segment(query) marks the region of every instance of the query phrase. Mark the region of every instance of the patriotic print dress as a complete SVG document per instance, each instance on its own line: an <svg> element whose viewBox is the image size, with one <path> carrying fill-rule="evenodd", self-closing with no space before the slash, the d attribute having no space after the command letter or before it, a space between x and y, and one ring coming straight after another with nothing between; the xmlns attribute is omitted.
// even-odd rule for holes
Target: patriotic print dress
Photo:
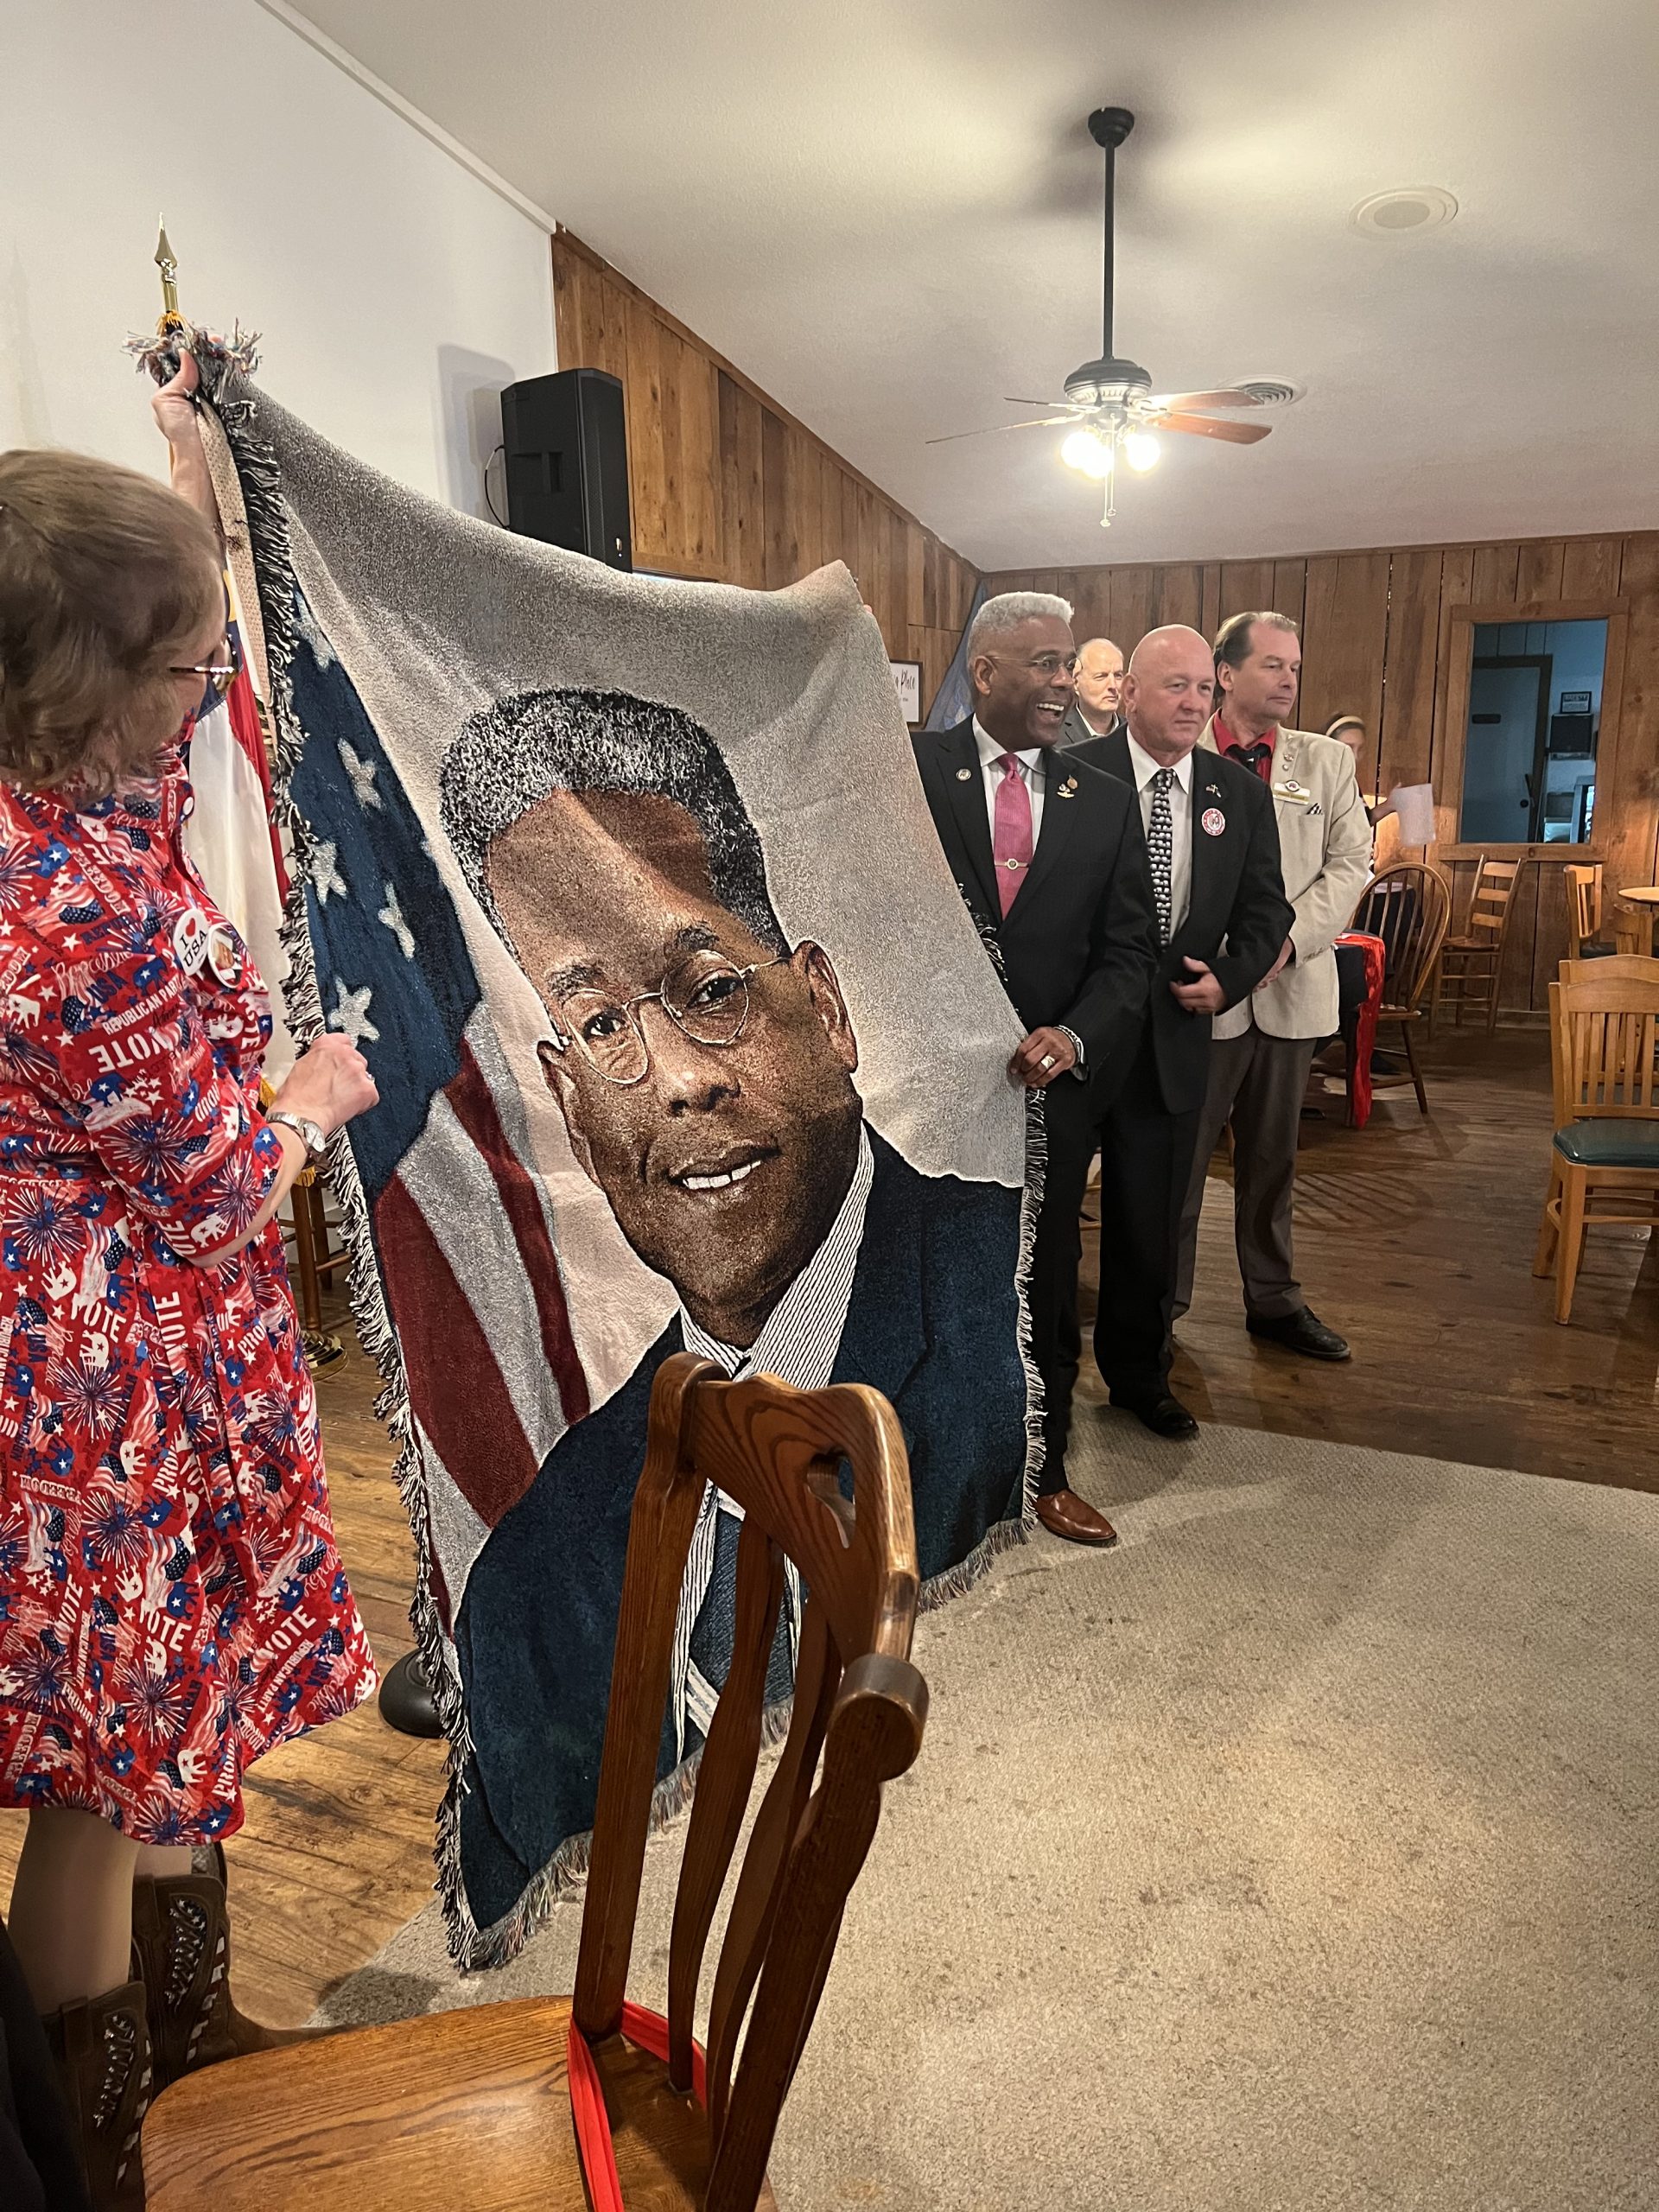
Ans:
<svg viewBox="0 0 1659 2212"><path fill-rule="evenodd" d="M0 786L0 1806L86 1808L143 1843L204 1842L240 1826L243 1767L274 1745L356 1707L375 1687L371 1652L338 1555L324 1485L315 1404L275 1221L228 1261L198 1267L189 1255L230 1242L261 1208L280 1163L280 1144L257 1109L259 1067L272 1027L264 985L180 845L189 787L175 769L154 784L92 804Z"/></svg>

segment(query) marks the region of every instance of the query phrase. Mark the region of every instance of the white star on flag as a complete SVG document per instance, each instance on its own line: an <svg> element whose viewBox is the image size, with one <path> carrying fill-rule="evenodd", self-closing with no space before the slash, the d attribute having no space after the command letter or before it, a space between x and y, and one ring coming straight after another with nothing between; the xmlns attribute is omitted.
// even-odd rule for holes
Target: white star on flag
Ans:
<svg viewBox="0 0 1659 2212"><path fill-rule="evenodd" d="M352 747L342 740L337 742L338 754L352 784L358 805L362 809L383 810L384 803L375 784L377 763L359 758Z"/></svg>
<svg viewBox="0 0 1659 2212"><path fill-rule="evenodd" d="M387 884L387 903L378 910L377 918L393 933L406 960L412 960L415 953L415 941L413 934L401 909L395 886Z"/></svg>
<svg viewBox="0 0 1659 2212"><path fill-rule="evenodd" d="M309 859L308 872L321 904L326 905L331 893L349 896L348 887L337 868L337 846L332 841L318 840L313 843Z"/></svg>
<svg viewBox="0 0 1659 2212"><path fill-rule="evenodd" d="M336 1005L327 1016L327 1027L345 1034L352 1044L359 1046L364 1039L378 1042L381 1033L367 1016L372 997L371 988L367 985L349 993L342 979L336 978Z"/></svg>
<svg viewBox="0 0 1659 2212"><path fill-rule="evenodd" d="M326 635L316 623L308 603L302 594L296 593L296 628L311 650L320 671L334 664L336 657Z"/></svg>

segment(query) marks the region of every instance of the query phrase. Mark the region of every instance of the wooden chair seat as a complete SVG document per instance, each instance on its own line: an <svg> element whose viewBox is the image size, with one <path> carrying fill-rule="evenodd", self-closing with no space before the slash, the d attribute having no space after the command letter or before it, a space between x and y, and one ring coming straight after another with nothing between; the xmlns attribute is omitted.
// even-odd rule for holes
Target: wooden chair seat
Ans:
<svg viewBox="0 0 1659 2212"><path fill-rule="evenodd" d="M1611 1118L1575 1122L1554 1133L1554 1147L1567 1160L1589 1166L1659 1170L1659 1122L1624 1122Z"/></svg>
<svg viewBox="0 0 1659 2212"><path fill-rule="evenodd" d="M493 2003L344 2033L206 2069L175 2083L151 2107L143 2138L148 2212L585 2212L587 2202L571 2123L566 2055L572 1999L561 1997ZM711 2154L709 2126L693 2100L670 2089L665 2067L616 2036L594 2046L612 2125L619 2177L628 2212L694 2212L706 2196ZM769 2185L758 2200L764 2212L777 2212Z"/></svg>

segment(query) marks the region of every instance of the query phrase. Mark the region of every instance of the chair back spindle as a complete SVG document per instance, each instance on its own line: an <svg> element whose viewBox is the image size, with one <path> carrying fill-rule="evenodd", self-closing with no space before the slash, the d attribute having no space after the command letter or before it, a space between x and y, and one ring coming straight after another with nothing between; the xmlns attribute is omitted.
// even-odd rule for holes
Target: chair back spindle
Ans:
<svg viewBox="0 0 1659 2212"><path fill-rule="evenodd" d="M595 2044L615 2032L621 2016L685 1562L708 1482L741 1508L732 1659L701 1756L671 1936L668 2015L671 2087L691 2087L693 2021L709 1934L733 1859L759 1761L768 1668L791 1562L804 1590L790 1729L745 1852L715 1972L705 2078L711 2153L706 2212L753 2212L783 2102L810 2030L847 1900L877 1829L882 1783L907 1770L918 1752L926 1713L926 1688L908 1658L919 1584L906 1462L895 1415L879 1394L854 1385L804 1393L762 1377L730 1383L710 1364L683 1353L659 1370L628 1546L574 2003L575 2024Z"/></svg>

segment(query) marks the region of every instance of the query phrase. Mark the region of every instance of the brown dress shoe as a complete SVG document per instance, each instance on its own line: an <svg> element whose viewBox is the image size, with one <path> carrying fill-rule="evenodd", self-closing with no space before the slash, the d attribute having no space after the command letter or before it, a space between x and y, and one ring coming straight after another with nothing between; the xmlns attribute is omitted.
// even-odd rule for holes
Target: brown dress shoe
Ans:
<svg viewBox="0 0 1659 2212"><path fill-rule="evenodd" d="M94 2212L141 2212L144 2201L140 2152L140 2129L152 2095L150 2044L143 1986L135 1981L94 1999L67 2005L43 2021L78 2140Z"/></svg>
<svg viewBox="0 0 1659 2212"><path fill-rule="evenodd" d="M1101 1547L1114 1545L1118 1541L1116 1532L1108 1519L1069 1488L1038 1496L1035 1503L1036 1516L1044 1527L1057 1536L1074 1542Z"/></svg>
<svg viewBox="0 0 1659 2212"><path fill-rule="evenodd" d="M218 1874L136 1878L133 1885L133 1973L143 1980L156 2091L203 2065L308 2038L312 2031L267 2028L239 2013L232 1999L229 1980L229 1929L224 1853L214 1846Z"/></svg>

